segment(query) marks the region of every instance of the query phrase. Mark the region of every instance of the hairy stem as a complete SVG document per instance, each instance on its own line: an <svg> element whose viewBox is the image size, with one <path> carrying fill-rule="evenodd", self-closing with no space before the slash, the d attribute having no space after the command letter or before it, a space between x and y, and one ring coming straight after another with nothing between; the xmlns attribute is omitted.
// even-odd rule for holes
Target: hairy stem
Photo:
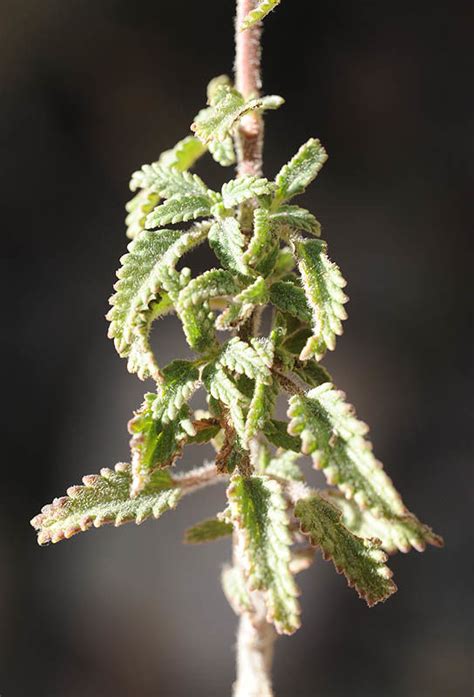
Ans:
<svg viewBox="0 0 474 697"><path fill-rule="evenodd" d="M260 22L244 31L239 30L246 15L255 8L256 0L237 0L236 29L235 83L237 88L246 99L259 96L261 88L261 39L262 27ZM238 160L238 176L251 175L261 175L262 169L263 129L263 120L260 114L251 113L244 116L241 121L236 140Z"/></svg>
<svg viewBox="0 0 474 697"><path fill-rule="evenodd" d="M240 617L237 641L237 679L234 685L234 697L273 697L271 682L271 670L276 633L272 625L267 622L264 598L262 592L252 592L253 612L242 612ZM260 22L244 31L239 31L244 19L256 6L256 0L237 0L236 31L235 83L237 88L245 98L259 96L261 88L261 38L262 28ZM238 163L237 170L238 176L253 175L260 176L262 172L262 161L264 126L261 114L247 114L241 121L236 138L236 146ZM255 333L256 323L251 317L239 334L247 340ZM234 534L234 564L244 570L237 537ZM241 216L245 218L245 211L241 211Z"/></svg>

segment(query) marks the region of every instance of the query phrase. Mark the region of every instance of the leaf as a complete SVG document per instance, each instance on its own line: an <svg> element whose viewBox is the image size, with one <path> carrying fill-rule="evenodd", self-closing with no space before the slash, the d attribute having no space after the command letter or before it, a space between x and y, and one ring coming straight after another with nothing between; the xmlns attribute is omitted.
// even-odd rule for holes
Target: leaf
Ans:
<svg viewBox="0 0 474 697"><path fill-rule="evenodd" d="M224 267L243 275L248 274L248 269L243 259L243 253L246 243L245 238L240 229L240 225L235 217L226 217L214 222L209 233L209 244Z"/></svg>
<svg viewBox="0 0 474 697"><path fill-rule="evenodd" d="M216 348L216 340L214 326L214 314L210 311L209 299L221 296L233 295L241 289L231 272L221 269L212 269L191 280L188 284L179 294L177 301L176 309L181 320L188 344L195 350L199 352L208 352Z"/></svg>
<svg viewBox="0 0 474 697"><path fill-rule="evenodd" d="M147 216L146 223L146 228L149 229L166 225L170 223L175 224L181 222L185 222L209 215L212 204L212 201L208 195L194 195L176 195L169 198L162 204L158 206Z"/></svg>
<svg viewBox="0 0 474 697"><path fill-rule="evenodd" d="M293 451L279 451L274 458L271 458L264 471L266 475L290 481L304 482L304 478L300 468L297 464L297 461L301 456L299 452L297 453Z"/></svg>
<svg viewBox="0 0 474 697"><path fill-rule="evenodd" d="M251 175L247 176L243 176L225 183L222 187L222 197L224 205L227 209L231 209L239 205L245 201L268 194L271 194L274 189L274 184L270 182L266 179Z"/></svg>
<svg viewBox="0 0 474 697"><path fill-rule="evenodd" d="M438 547L443 547L443 539L434 533L428 526L422 524L420 530L420 523L415 517L408 514L403 517L400 525L396 519L387 519L374 516L370 510L361 510L355 501L346 499L342 493L336 490L326 490L321 494L341 511L344 525L354 534L365 538L376 538L380 540L383 549L388 553L392 553L398 550L404 553L410 552L411 546L420 552L425 550L427 543Z"/></svg>
<svg viewBox="0 0 474 697"><path fill-rule="evenodd" d="M332 560L337 571L344 574L350 587L354 587L361 598L365 599L369 606L384 601L398 589L391 579L392 573L385 563L387 559L378 542L357 537L350 532L341 522L341 512L328 501L317 494L308 498L298 501L295 508L295 516L300 520L302 532L309 537L312 545L320 547L324 558Z"/></svg>
<svg viewBox="0 0 474 697"><path fill-rule="evenodd" d="M110 324L108 336L114 339L116 349L120 356L128 358L128 368L130 372L136 372L141 379L152 376L156 381L162 378L148 342L148 337L152 321L172 310L172 303L168 294L180 289L180 274L174 271L174 266L184 253L204 240L208 229L202 224L185 233L175 230L161 230L157 232L144 231L128 245L128 253L121 258L121 267L117 274L118 280L114 286L116 292L110 299L111 309L107 315Z"/></svg>
<svg viewBox="0 0 474 697"><path fill-rule="evenodd" d="M278 108L283 102L282 97L272 96L257 98L246 101L238 91L228 85L220 85L215 90L210 99L210 107L200 112L191 127L199 139L206 144L212 141L225 141L240 118L250 111L259 111Z"/></svg>
<svg viewBox="0 0 474 697"><path fill-rule="evenodd" d="M153 406L156 400L156 394L146 394L144 404L135 414L128 424L129 431L132 436L130 443L132 458L132 471L133 477L131 493L136 496L147 484L152 473L157 469L162 469L168 467L181 456L183 446L188 432L194 436L194 431L189 418L189 409L183 405L172 421L163 421L153 417Z"/></svg>
<svg viewBox="0 0 474 697"><path fill-rule="evenodd" d="M342 320L348 318L343 306L348 300L342 289L346 284L337 266L329 260L326 254L326 244L318 240L306 240L300 239L295 242L295 252L307 300L312 312L312 320L313 336L309 339L300 355L300 360L307 360L313 356L319 361L327 350L334 350L337 336L342 335Z"/></svg>
<svg viewBox="0 0 474 697"><path fill-rule="evenodd" d="M185 171L181 171L174 167L167 167L156 161L155 163L143 165L141 169L133 174L130 184L131 191L135 191L139 188L145 188L157 194L162 198L169 198L173 196L207 196L208 188L199 176Z"/></svg>
<svg viewBox="0 0 474 697"><path fill-rule="evenodd" d="M280 0L259 0L254 10L248 13L240 27L241 31L249 28L266 17L280 2Z"/></svg>
<svg viewBox="0 0 474 697"><path fill-rule="evenodd" d="M280 171L277 176L275 181L277 186L276 197L278 201L285 201L304 192L307 186L314 180L327 159L327 154L319 140L312 138L305 143L291 160Z"/></svg>
<svg viewBox="0 0 474 697"><path fill-rule="evenodd" d="M288 423L279 420L271 419L264 429L264 433L269 442L278 447L287 450L291 450L299 454L301 453L301 438L289 434L287 430Z"/></svg>
<svg viewBox="0 0 474 697"><path fill-rule="evenodd" d="M251 340L251 344L234 337L224 345L219 358L219 364L240 375L245 375L251 379L258 379L267 384L270 384L272 380L270 370L272 358L272 353L266 353L265 349L271 349L256 339Z"/></svg>
<svg viewBox="0 0 474 697"><path fill-rule="evenodd" d="M174 167L180 171L184 171L190 169L202 155L206 152L206 148L200 140L193 136L188 136L178 142L171 150L163 152L159 159L159 163L166 167Z"/></svg>
<svg viewBox="0 0 474 697"><path fill-rule="evenodd" d="M255 281L233 298L232 304L220 315L216 321L216 328L220 330L227 330L231 328L235 328L248 319L252 312L257 306L264 305L268 302L268 293L265 281L262 277L258 277Z"/></svg>
<svg viewBox="0 0 474 697"><path fill-rule="evenodd" d="M243 409L248 406L249 400L239 389L232 378L228 374L222 365L217 361L208 365L203 372L203 380L207 390L213 398L227 407L232 421L232 425L241 440L245 439L245 419ZM225 454L229 455L234 443L231 443Z"/></svg>
<svg viewBox="0 0 474 697"><path fill-rule="evenodd" d="M263 431L267 423L271 417L274 409L278 392L275 382L271 380L270 384L259 379L256 379L254 391L250 404L245 425L245 432L244 443L247 447L249 442L259 433Z"/></svg>
<svg viewBox="0 0 474 697"><path fill-rule="evenodd" d="M276 481L262 476L245 478L234 475L228 490L229 516L235 527L239 532L240 542L239 550L243 558L244 570L250 590L258 590L263 591L267 608L267 620L274 623L278 633L292 634L300 625L300 610L297 598L298 591L289 567L291 558L290 548L292 543L286 506L281 487Z"/></svg>
<svg viewBox="0 0 474 697"><path fill-rule="evenodd" d="M108 524L120 525L127 522L141 523L148 518L158 518L166 511L175 507L181 495L180 490L175 485L168 472L156 471L142 491L134 498L130 498L130 488L132 480L131 465L122 463L115 466L115 470L103 468L99 475L90 475L83 478L84 486L72 486L67 491L67 496L55 500L43 508L41 513L30 522L38 532L38 543L42 545L57 542L89 529L93 526L98 527Z"/></svg>
<svg viewBox="0 0 474 697"><path fill-rule="evenodd" d="M290 205L282 206L275 212L271 214L270 219L272 223L278 227L289 228L299 231L305 231L315 236L319 237L321 230L321 226L313 214L301 207Z"/></svg>
<svg viewBox="0 0 474 697"><path fill-rule="evenodd" d="M246 585L245 579L240 568L235 566L225 566L222 572L221 581L225 596L235 613L239 616L245 612L250 612L254 609L251 601L249 592Z"/></svg>
<svg viewBox="0 0 474 697"><path fill-rule="evenodd" d="M159 389L159 393L150 403L153 419L162 421L164 425L174 420L183 406L188 402L192 395L198 388L200 384L200 378L199 371L192 362L181 360L175 360L168 365L163 371L163 381Z"/></svg>
<svg viewBox="0 0 474 697"><path fill-rule="evenodd" d="M188 529L185 533L184 542L190 544L198 544L216 540L228 536L232 534L233 530L233 525L217 518L213 518L201 522Z"/></svg>
<svg viewBox="0 0 474 697"><path fill-rule="evenodd" d="M274 243L270 222L270 216L268 210L261 208L254 209L254 224L253 233L244 256L245 262L255 267L272 250Z"/></svg>
<svg viewBox="0 0 474 697"><path fill-rule="evenodd" d="M232 136L228 136L222 141L210 141L209 146L209 151L216 162L222 166L226 167L235 164L236 158Z"/></svg>
<svg viewBox="0 0 474 697"><path fill-rule="evenodd" d="M336 484L348 499L354 498L357 505L370 511L376 517L384 520L384 525L395 525L399 548L408 548L412 545L421 548L423 543L437 544L432 532L407 510L394 486L373 454L370 442L364 439L369 428L355 417L353 408L344 401L344 394L334 389L332 384L326 383L307 392L305 396L291 396L288 414L291 419L288 429L290 435L301 436L303 453L312 455L316 467L323 469L329 484Z"/></svg>
<svg viewBox="0 0 474 697"><path fill-rule="evenodd" d="M133 239L141 232L145 229L145 223L147 215L152 211L159 202L160 198L158 194L154 193L147 189L143 189L136 194L126 205L125 207L128 214L125 220L126 228L126 234L129 239Z"/></svg>
<svg viewBox="0 0 474 697"><path fill-rule="evenodd" d="M304 382L312 387L316 387L324 383L331 382L331 377L327 370L315 361L311 360L303 363L296 361L292 371Z"/></svg>
<svg viewBox="0 0 474 697"><path fill-rule="evenodd" d="M310 309L307 302L305 292L301 287L290 281L278 281L270 287L270 300L277 308L283 312L288 313L305 323L311 322L312 317Z"/></svg>

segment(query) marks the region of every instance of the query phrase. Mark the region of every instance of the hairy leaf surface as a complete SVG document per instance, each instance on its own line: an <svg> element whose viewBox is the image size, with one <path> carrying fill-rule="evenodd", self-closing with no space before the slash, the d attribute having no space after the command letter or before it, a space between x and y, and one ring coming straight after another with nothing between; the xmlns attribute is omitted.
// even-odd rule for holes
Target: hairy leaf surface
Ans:
<svg viewBox="0 0 474 697"><path fill-rule="evenodd" d="M304 192L307 186L314 180L327 159L327 154L319 140L312 138L305 143L291 160L281 169L276 178L277 191L276 194L278 200L285 201Z"/></svg>
<svg viewBox="0 0 474 697"><path fill-rule="evenodd" d="M209 243L218 258L224 267L243 275L248 274L248 269L243 258L243 253L245 246L245 238L241 231L240 226L236 218L232 217L227 217L215 222L212 226L209 233Z"/></svg>
<svg viewBox="0 0 474 697"><path fill-rule="evenodd" d="M391 579L392 573L385 564L387 557L381 549L378 542L357 537L344 526L341 520L341 512L327 500L317 494L297 502L294 515L300 520L302 532L309 537L312 545L320 547L324 558L332 560L337 571L346 575L349 586L354 587L361 598L365 599L369 607L385 600L398 589Z"/></svg>
<svg viewBox="0 0 474 697"><path fill-rule="evenodd" d="M243 22L241 26L241 30L245 30L265 18L280 2L280 0L259 0L256 5L255 9L248 13Z"/></svg>
<svg viewBox="0 0 474 697"><path fill-rule="evenodd" d="M216 540L231 535L234 527L229 523L218 518L211 518L195 525L187 530L185 533L184 541L189 544L198 544Z"/></svg>
<svg viewBox="0 0 474 697"><path fill-rule="evenodd" d="M67 496L57 499L43 508L41 513L30 522L38 532L38 541L40 545L57 542L94 527L100 527L106 524L120 525L129 522L141 523L148 518L158 518L166 511L175 507L182 493L172 480L168 472L160 471L153 473L144 489L134 498L129 495L132 481L131 465L120 463L112 470L104 468L98 475L89 475L83 478L84 485L70 487L67 491Z"/></svg>
<svg viewBox="0 0 474 697"><path fill-rule="evenodd" d="M212 202L211 198L206 194L195 194L185 195L177 194L168 199L162 204L158 206L147 216L146 223L146 228L151 229L172 223L173 224L189 221L208 216L210 213Z"/></svg>
<svg viewBox="0 0 474 697"><path fill-rule="evenodd" d="M244 478L240 476L234 476L228 490L228 495L231 520L240 533L240 546L239 553L243 555L245 573L247 577L250 589L263 591L266 603L269 621L274 623L278 632L292 634L300 625L300 610L297 598L298 592L290 567L292 537L289 530L289 521L281 486L275 481L263 476Z"/></svg>

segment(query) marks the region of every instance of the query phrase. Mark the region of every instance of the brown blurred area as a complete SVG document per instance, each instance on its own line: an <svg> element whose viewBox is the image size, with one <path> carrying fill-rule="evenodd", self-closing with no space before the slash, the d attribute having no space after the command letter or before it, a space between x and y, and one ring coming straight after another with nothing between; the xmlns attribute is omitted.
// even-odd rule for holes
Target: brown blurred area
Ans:
<svg viewBox="0 0 474 697"><path fill-rule="evenodd" d="M0 7L0 135L2 219L4 446L0 544L0 692L3 697L204 697L231 694L235 619L220 590L219 570L230 554L226 541L192 550L179 544L185 527L223 508L222 489L197 494L161 520L141 526L99 530L47 549L38 548L28 520L46 503L83 475L128 458L126 421L149 387L128 374L107 336L104 316L119 258L126 248L123 221L129 174L186 135L195 112L203 105L207 80L232 68L232 0L174 3L146 0L2 0ZM472 601L469 555L472 442L467 416L470 406L472 114L472 16L467 2L353 2L339 0L299 3L284 1L266 23L264 50L265 92L283 94L287 105L266 119L266 173L271 177L309 136L321 137L331 159L303 201L321 220L332 258L339 263L349 283L349 318L336 352L325 363L371 429L375 448L411 508L446 538L445 550L394 557L391 563L400 591L385 605L369 610L321 558L301 578L304 627L291 639L279 640L274 668L279 697L457 697L469 695ZM179 325L171 318L160 323L154 335L161 363L188 354ZM229 175L207 160L198 171L213 186ZM180 464L184 468L199 464L202 451L188 450ZM203 253L192 258L193 269L204 269L212 262Z"/></svg>

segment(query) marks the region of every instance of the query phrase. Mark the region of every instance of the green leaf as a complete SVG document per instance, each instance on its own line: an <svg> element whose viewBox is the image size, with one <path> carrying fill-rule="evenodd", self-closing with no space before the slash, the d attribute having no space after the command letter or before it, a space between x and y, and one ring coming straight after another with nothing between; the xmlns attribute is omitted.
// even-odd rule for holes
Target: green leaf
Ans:
<svg viewBox="0 0 474 697"><path fill-rule="evenodd" d="M238 293L240 287L231 272L221 269L211 269L192 280L183 288L178 297L176 309L181 320L188 344L195 350L199 352L208 352L216 348L216 340L214 326L214 314L210 311L209 300L220 296L224 297Z"/></svg>
<svg viewBox="0 0 474 697"><path fill-rule="evenodd" d="M298 592L290 567L292 537L289 530L289 519L286 511L287 505L282 493L281 486L275 481L262 476L245 478L233 475L228 492L230 518L238 532L242 543L240 549L244 559L245 572L250 590L259 590L264 593L268 621L273 622L278 632L290 634L297 630L300 625L300 610L297 598Z"/></svg>
<svg viewBox="0 0 474 697"><path fill-rule="evenodd" d="M319 361L327 350L334 350L337 336L342 335L342 321L348 317L343 305L349 300L342 290L346 284L337 266L329 260L326 254L326 244L318 240L306 240L300 239L295 241L295 252L307 300L312 312L312 320L313 336L309 339L300 356L301 360L307 360L313 356Z"/></svg>
<svg viewBox="0 0 474 697"><path fill-rule="evenodd" d="M235 328L248 319L253 311L257 306L264 305L268 302L268 293L265 281L262 277L258 277L254 282L233 298L232 304L220 315L216 321L216 328L220 330L227 330L231 328Z"/></svg>
<svg viewBox="0 0 474 697"><path fill-rule="evenodd" d="M248 13L243 22L240 28L241 31L245 30L249 28L263 19L274 9L278 6L281 0L258 0L256 7L252 11Z"/></svg>
<svg viewBox="0 0 474 697"><path fill-rule="evenodd" d="M169 423L175 419L183 406L188 402L192 395L198 388L200 384L200 378L199 371L192 362L181 360L175 360L168 365L163 371L163 381L159 388L159 392L157 396L150 395L153 399L150 404L153 419L162 421L163 424Z"/></svg>
<svg viewBox="0 0 474 697"><path fill-rule="evenodd" d="M219 359L219 364L240 375L245 375L251 379L258 379L266 384L270 384L272 380L270 370L273 358L273 353L268 341L264 343L260 340L256 339L252 339L250 344L241 340L237 337L234 337L223 346Z"/></svg>
<svg viewBox="0 0 474 697"><path fill-rule="evenodd" d="M227 566L222 570L221 581L224 593L230 605L234 611L239 616L245 612L250 612L254 609L252 603L245 579L240 568Z"/></svg>
<svg viewBox="0 0 474 697"><path fill-rule="evenodd" d="M233 531L233 525L217 518L213 518L201 522L188 529L185 533L184 542L190 544L198 544L216 540L231 535Z"/></svg>
<svg viewBox="0 0 474 697"><path fill-rule="evenodd" d="M162 204L158 206L147 216L146 223L146 228L150 229L171 223L185 222L210 215L212 200L208 195L203 194L201 195L175 195L168 199Z"/></svg>
<svg viewBox="0 0 474 697"><path fill-rule="evenodd" d="M277 308L283 312L288 313L305 323L311 322L312 316L306 297L305 292L301 287L290 281L278 281L271 286L270 291L270 300Z"/></svg>
<svg viewBox="0 0 474 697"><path fill-rule="evenodd" d="M254 211L254 221L253 234L250 240L246 251L244 254L244 260L250 265L255 268L270 254L272 253L275 246L275 241L272 234L269 212L265 209L257 207Z"/></svg>
<svg viewBox="0 0 474 697"><path fill-rule="evenodd" d="M250 404L245 425L245 433L244 444L248 445L252 438L262 432L273 413L278 393L276 384L273 380L270 384L259 379L256 379L254 391Z"/></svg>
<svg viewBox="0 0 474 697"><path fill-rule="evenodd" d="M136 194L126 205L125 207L128 214L125 220L126 228L126 234L129 239L134 239L141 232L145 229L145 222L148 215L158 204L160 199L159 195L147 189L143 189Z"/></svg>
<svg viewBox="0 0 474 697"><path fill-rule="evenodd" d="M246 245L245 238L240 229L240 225L235 217L226 217L214 222L209 233L209 244L224 267L243 275L248 274L248 269L243 259L243 251Z"/></svg>
<svg viewBox="0 0 474 697"><path fill-rule="evenodd" d="M221 85L216 88L209 101L210 107L201 111L196 118L191 128L202 142L217 141L222 142L226 140L236 124L242 116L251 111L259 111L278 108L283 102L282 97L272 96L257 98L246 101L238 91L228 85Z"/></svg>
<svg viewBox="0 0 474 697"><path fill-rule="evenodd" d="M200 140L193 136L188 136L178 142L171 150L163 152L159 159L159 163L166 167L174 167L180 171L184 171L190 169L202 155L206 152L206 148Z"/></svg>
<svg viewBox="0 0 474 697"><path fill-rule="evenodd" d="M222 198L225 207L229 209L239 205L245 201L264 195L271 194L275 187L275 185L264 178L248 175L250 176L243 176L225 183L222 187Z"/></svg>
<svg viewBox="0 0 474 697"><path fill-rule="evenodd" d="M327 370L315 361L310 360L303 363L296 361L292 370L301 380L312 387L316 387L324 383L331 382L331 377Z"/></svg>
<svg viewBox="0 0 474 697"><path fill-rule="evenodd" d="M270 218L272 223L278 227L287 228L299 231L305 231L315 236L319 237L321 230L321 226L313 214L301 207L290 205L285 206L281 206L276 212L272 213Z"/></svg>
<svg viewBox="0 0 474 697"><path fill-rule="evenodd" d="M182 454L182 449L188 433L194 436L194 431L189 418L189 409L183 405L172 421L153 418L153 408L156 402L156 394L146 394L144 404L135 414L128 424L129 431L132 436L130 443L132 458L132 469L133 477L131 493L136 496L147 484L152 473L157 469L163 469L174 463Z"/></svg>
<svg viewBox="0 0 474 697"><path fill-rule="evenodd" d="M103 468L99 475L89 475L83 478L84 486L72 486L67 491L67 497L56 499L31 521L32 526L38 531L38 541L40 545L57 542L94 527L100 527L106 524L120 525L127 522L141 523L148 518L158 518L166 511L175 507L181 495L180 490L175 485L168 472L156 471L142 491L134 499L129 495L132 481L131 465L122 463L115 466L115 470Z"/></svg>
<svg viewBox="0 0 474 697"><path fill-rule="evenodd" d="M355 536L341 523L341 512L328 501L317 494L308 498L298 501L295 510L295 516L300 520L302 532L309 537L312 545L320 547L324 558L332 560L337 571L345 575L350 587L354 587L360 597L366 600L369 606L384 601L398 589L391 579L392 573L384 562L388 559L378 543Z"/></svg>
<svg viewBox="0 0 474 697"><path fill-rule="evenodd" d="M235 382L228 374L222 364L217 361L208 365L203 373L203 380L207 390L212 397L219 402L225 405L229 411L233 426L239 437L243 441L245 437L245 424L244 409L248 406L249 400L239 389Z"/></svg>
<svg viewBox="0 0 474 697"><path fill-rule="evenodd" d="M161 380L161 375L148 342L148 337L152 322L173 309L169 294L180 290L181 275L174 271L175 265L184 253L204 240L207 234L206 226L200 225L185 233L175 230L161 230L157 232L144 231L128 245L129 253L121 258L121 267L117 274L118 280L114 287L116 293L109 299L112 307L107 316L110 323L108 336L114 339L116 349L120 356L128 358L128 368L130 372L136 372L141 379L152 377L156 380Z"/></svg>
<svg viewBox="0 0 474 697"><path fill-rule="evenodd" d="M158 162L147 165L143 165L141 169L133 174L130 184L131 191L135 191L139 188L145 188L157 194L162 198L169 198L173 196L207 196L208 188L198 175L185 171L181 171L174 167L166 167Z"/></svg>
<svg viewBox="0 0 474 697"><path fill-rule="evenodd" d="M211 141L209 144L209 151L216 162L222 166L226 167L235 164L236 160L236 157L234 149L233 138L229 136L222 141Z"/></svg>
<svg viewBox="0 0 474 697"><path fill-rule="evenodd" d="M353 497L357 505L364 509L369 509L374 516L385 521L384 525L395 525L398 542L397 546L407 548L412 545L422 548L422 542L434 545L432 532L407 510L394 486L373 454L370 442L364 439L369 428L355 417L353 408L344 401L344 394L338 391L328 382L311 390L304 396L294 395L291 399L288 414L291 419L288 429L290 435L301 436L303 453L312 455L316 467L323 469L329 484L336 484L349 500Z"/></svg>
<svg viewBox="0 0 474 697"><path fill-rule="evenodd" d="M264 428L264 433L269 442L279 448L293 451L299 454L301 453L301 439L298 437L290 435L287 430L288 423L279 420L271 419Z"/></svg>
<svg viewBox="0 0 474 697"><path fill-rule="evenodd" d="M344 525L354 534L365 538L375 538L381 540L382 547L387 553L392 553L398 550L404 553L410 552L411 546L420 552L425 551L427 543L440 548L444 544L442 538L434 533L428 526L422 524L413 516L409 514L403 516L400 524L396 519L389 519L377 517L369 510L362 510L353 499L349 500L340 492L336 490L327 490L321 494L341 511Z"/></svg>
<svg viewBox="0 0 474 697"><path fill-rule="evenodd" d="M276 196L277 200L281 201L285 201L304 192L307 186L314 180L327 159L327 153L318 139L310 139L303 145L292 159L281 169L276 178L277 191Z"/></svg>
<svg viewBox="0 0 474 697"><path fill-rule="evenodd" d="M277 453L275 457L271 458L264 470L265 474L271 477L276 477L283 480L303 482L304 481L304 477L299 466L298 467L297 461L301 456L299 452L297 453L293 451L282 451Z"/></svg>

